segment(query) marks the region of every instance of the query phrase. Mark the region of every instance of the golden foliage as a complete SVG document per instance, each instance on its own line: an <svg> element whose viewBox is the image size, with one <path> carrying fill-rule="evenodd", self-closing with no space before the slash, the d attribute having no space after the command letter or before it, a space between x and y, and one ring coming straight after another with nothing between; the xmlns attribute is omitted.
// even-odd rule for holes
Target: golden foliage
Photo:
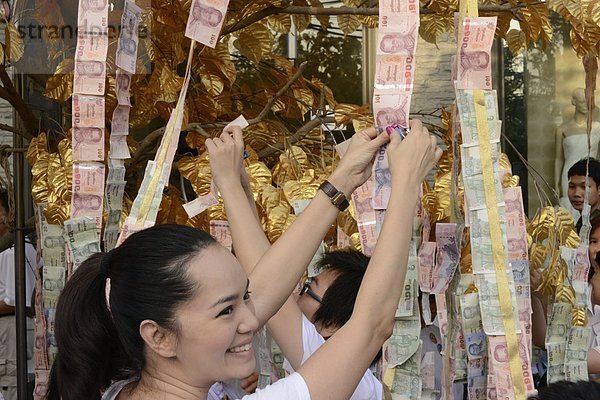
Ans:
<svg viewBox="0 0 600 400"><path fill-rule="evenodd" d="M352 33L357 30L361 23L357 15L338 15L337 18L338 25L341 31L346 35Z"/></svg>

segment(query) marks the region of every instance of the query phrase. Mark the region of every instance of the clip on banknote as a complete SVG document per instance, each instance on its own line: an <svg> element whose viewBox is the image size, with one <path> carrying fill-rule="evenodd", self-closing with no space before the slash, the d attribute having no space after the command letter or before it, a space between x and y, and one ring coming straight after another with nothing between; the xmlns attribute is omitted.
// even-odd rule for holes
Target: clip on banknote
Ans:
<svg viewBox="0 0 600 400"><path fill-rule="evenodd" d="M243 157L244 160L249 158L250 155L248 151L246 150L244 150Z"/></svg>
<svg viewBox="0 0 600 400"><path fill-rule="evenodd" d="M390 135L394 133L394 132L399 134L402 140L403 139L406 137L407 131L405 128L403 128L396 124L386 127L386 132Z"/></svg>

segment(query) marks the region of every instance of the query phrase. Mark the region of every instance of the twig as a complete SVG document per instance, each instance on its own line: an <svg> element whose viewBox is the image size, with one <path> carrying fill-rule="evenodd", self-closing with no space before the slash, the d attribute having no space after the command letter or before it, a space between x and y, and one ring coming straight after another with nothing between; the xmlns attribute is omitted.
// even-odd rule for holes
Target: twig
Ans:
<svg viewBox="0 0 600 400"><path fill-rule="evenodd" d="M299 141L303 138L313 129L324 123L330 123L335 122L335 117L326 117L324 118L316 118L309 121L301 127L292 135L288 138L286 140L289 144L293 144ZM281 143L278 143L263 150L258 153L258 158L261 159L268 157L280 151L284 151L285 145Z"/></svg>

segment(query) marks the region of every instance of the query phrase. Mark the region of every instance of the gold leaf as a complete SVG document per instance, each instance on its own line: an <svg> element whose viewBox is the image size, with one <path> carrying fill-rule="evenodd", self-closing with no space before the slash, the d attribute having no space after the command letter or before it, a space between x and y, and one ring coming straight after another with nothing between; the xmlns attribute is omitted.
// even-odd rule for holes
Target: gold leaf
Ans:
<svg viewBox="0 0 600 400"><path fill-rule="evenodd" d="M429 43L436 44L438 36L443 32L447 32L453 29L454 25L454 20L453 16L446 16L434 14L426 14L421 17L421 23L419 29L419 33L422 38Z"/></svg>
<svg viewBox="0 0 600 400"><path fill-rule="evenodd" d="M365 26L369 28L377 28L378 26L378 18L377 16L369 15L362 15L358 17L360 22Z"/></svg>
<svg viewBox="0 0 600 400"><path fill-rule="evenodd" d="M294 96L296 100L297 104L300 109L302 114L306 114L313 105L314 97L313 99L313 94L310 90L306 89L293 89Z"/></svg>
<svg viewBox="0 0 600 400"><path fill-rule="evenodd" d="M266 55L270 53L273 43L273 37L269 29L264 25L256 23L252 25L246 30L240 33L238 37L233 43L235 48L239 50L241 54L248 58L251 62L258 64Z"/></svg>
<svg viewBox="0 0 600 400"><path fill-rule="evenodd" d="M221 94L224 88L224 84L223 80L219 77L215 75L211 74L202 74L201 79L209 95L214 96Z"/></svg>
<svg viewBox="0 0 600 400"><path fill-rule="evenodd" d="M511 29L507 32L506 39L510 51L514 55L520 54L521 52L525 50L526 46L526 38L524 32L520 30L516 29Z"/></svg>
<svg viewBox="0 0 600 400"><path fill-rule="evenodd" d="M309 15L294 14L292 17L298 33L299 33L307 29L310 24L311 19Z"/></svg>
<svg viewBox="0 0 600 400"><path fill-rule="evenodd" d="M355 15L338 15L337 17L338 25L341 31L346 35L354 32L360 27L361 23L360 19Z"/></svg>
<svg viewBox="0 0 600 400"><path fill-rule="evenodd" d="M323 30L323 31L327 31L330 25L330 19L329 15L317 15L316 17L320 24ZM309 0L311 6L317 8L323 8L323 6L320 0Z"/></svg>
<svg viewBox="0 0 600 400"><path fill-rule="evenodd" d="M5 29L6 60L13 62L20 60L24 53L24 46L23 41L18 30L12 21L9 21Z"/></svg>
<svg viewBox="0 0 600 400"><path fill-rule="evenodd" d="M66 58L58 65L54 75L47 80L45 89L43 93L45 96L60 103L67 101L71 97L73 89L73 74L74 62L72 58Z"/></svg>
<svg viewBox="0 0 600 400"><path fill-rule="evenodd" d="M291 26L291 14L277 14L268 17L267 20L269 27L278 33L283 33L285 34L290 32Z"/></svg>

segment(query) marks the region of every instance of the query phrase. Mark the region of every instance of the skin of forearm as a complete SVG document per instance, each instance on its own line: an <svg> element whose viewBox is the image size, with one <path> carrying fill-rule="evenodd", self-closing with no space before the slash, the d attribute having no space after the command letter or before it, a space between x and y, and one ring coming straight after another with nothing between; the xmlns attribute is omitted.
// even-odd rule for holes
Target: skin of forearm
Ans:
<svg viewBox="0 0 600 400"><path fill-rule="evenodd" d="M365 274L357 299L353 316L368 320L369 325L377 329L380 334L389 336L389 331L393 326L393 316L402 292L396 288L403 286L405 277L409 251L409 244L411 239L414 214L414 208L418 198L419 183L403 177L394 182L386 215L380 236L369 265L377 265L376 269L370 273Z"/></svg>

